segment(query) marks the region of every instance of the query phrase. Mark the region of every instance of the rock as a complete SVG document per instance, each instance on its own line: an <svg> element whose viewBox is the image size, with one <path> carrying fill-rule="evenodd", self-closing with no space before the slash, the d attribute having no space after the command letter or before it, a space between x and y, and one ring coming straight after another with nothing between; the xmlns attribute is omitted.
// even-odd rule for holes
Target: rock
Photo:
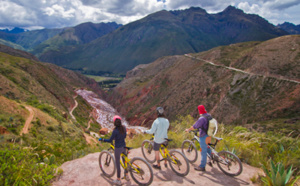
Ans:
<svg viewBox="0 0 300 186"><path fill-rule="evenodd" d="M0 126L0 134L9 134L9 133L5 127Z"/></svg>
<svg viewBox="0 0 300 186"><path fill-rule="evenodd" d="M108 134L108 129L106 128L101 128L99 131L99 132L101 135L105 135Z"/></svg>

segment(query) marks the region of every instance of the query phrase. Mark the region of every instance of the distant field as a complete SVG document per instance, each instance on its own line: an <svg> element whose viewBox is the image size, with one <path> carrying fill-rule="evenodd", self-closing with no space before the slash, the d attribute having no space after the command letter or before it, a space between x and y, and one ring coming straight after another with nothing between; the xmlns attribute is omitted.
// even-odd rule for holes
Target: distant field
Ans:
<svg viewBox="0 0 300 186"><path fill-rule="evenodd" d="M100 82L110 80L117 80L121 81L123 79L119 77L107 77L103 76L89 75L84 75L86 76L93 79L97 82Z"/></svg>
<svg viewBox="0 0 300 186"><path fill-rule="evenodd" d="M115 87L119 83L124 79L121 77L108 77L104 76L88 75L84 75L95 80L99 85L102 89L107 90L108 90Z"/></svg>

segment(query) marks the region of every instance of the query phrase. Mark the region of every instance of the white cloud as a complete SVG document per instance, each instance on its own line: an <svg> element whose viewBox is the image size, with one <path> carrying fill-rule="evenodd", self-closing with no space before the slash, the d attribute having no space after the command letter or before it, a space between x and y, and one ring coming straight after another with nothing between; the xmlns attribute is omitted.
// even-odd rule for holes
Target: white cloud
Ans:
<svg viewBox="0 0 300 186"><path fill-rule="evenodd" d="M83 22L87 22L89 21L97 23L102 22L109 22L114 21L121 24L126 24L146 16L150 14L163 9L170 10L186 9L192 6L196 7L200 7L204 9L209 13L216 13L222 11L229 5L233 5L241 9L246 13L258 14L271 22L275 24L289 21L296 24L300 24L300 1L298 0L212 0L128 0L34 0L34 4L32 0L0 0L0 27L8 26L31 27L39 27L58 28L69 26L74 26Z"/></svg>

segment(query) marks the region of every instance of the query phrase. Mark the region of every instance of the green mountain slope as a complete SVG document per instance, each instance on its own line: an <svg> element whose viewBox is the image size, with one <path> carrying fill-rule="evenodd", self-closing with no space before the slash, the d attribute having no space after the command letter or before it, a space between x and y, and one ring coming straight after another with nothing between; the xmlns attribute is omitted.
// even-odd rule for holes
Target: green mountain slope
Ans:
<svg viewBox="0 0 300 186"><path fill-rule="evenodd" d="M215 14L209 14L204 10L200 8L191 8L186 10L174 11L162 11L151 14L144 18L121 27L113 32L95 40L90 43L76 47L67 47L60 50L55 50L46 52L39 57L40 60L53 63L67 68L98 72L104 71L108 71L116 73L124 73L139 64L145 64L153 61L160 57L165 56L204 51L217 46L246 41L250 41L254 40L261 41L287 34L288 33L277 28L262 18L256 15L246 14L240 10L230 6L222 12Z"/></svg>
<svg viewBox="0 0 300 186"><path fill-rule="evenodd" d="M113 92L107 100L125 116L131 124L150 126L155 116L155 108L162 105L166 111L167 117L172 120L181 115L191 115L195 118L198 116L197 105L202 104L206 106L208 111L220 122L227 124L237 124L241 125L254 122L280 118L291 118L299 116L300 108L300 73L300 60L299 56L300 52L300 36L285 36L263 42L250 42L234 44L227 46L218 47L205 52L179 56L162 57L152 63L144 65L139 65L127 73L126 77L113 91Z"/></svg>
<svg viewBox="0 0 300 186"><path fill-rule="evenodd" d="M62 32L49 39L35 47L32 53L36 55L36 56L40 56L41 54L46 52L49 50L60 50L60 48L62 48L66 46L71 46L88 43L95 39L96 39L113 31L119 27L122 26L115 23L116 22L106 23L100 23L96 24L89 22L74 26L76 27L73 27L64 29Z"/></svg>

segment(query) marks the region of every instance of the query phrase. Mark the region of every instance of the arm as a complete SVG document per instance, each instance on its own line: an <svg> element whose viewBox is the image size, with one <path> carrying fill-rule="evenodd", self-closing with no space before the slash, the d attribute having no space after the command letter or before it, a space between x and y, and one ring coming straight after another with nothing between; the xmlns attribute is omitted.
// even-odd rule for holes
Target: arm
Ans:
<svg viewBox="0 0 300 186"><path fill-rule="evenodd" d="M191 127L186 129L185 132L188 132L195 129L194 128L192 125Z"/></svg>
<svg viewBox="0 0 300 186"><path fill-rule="evenodd" d="M115 130L114 130L110 138L111 139L103 139L104 142L112 142L115 138L116 134Z"/></svg>
<svg viewBox="0 0 300 186"><path fill-rule="evenodd" d="M155 133L157 129L157 125L155 121L154 121L150 130L146 130L145 133L152 134L154 134Z"/></svg>

